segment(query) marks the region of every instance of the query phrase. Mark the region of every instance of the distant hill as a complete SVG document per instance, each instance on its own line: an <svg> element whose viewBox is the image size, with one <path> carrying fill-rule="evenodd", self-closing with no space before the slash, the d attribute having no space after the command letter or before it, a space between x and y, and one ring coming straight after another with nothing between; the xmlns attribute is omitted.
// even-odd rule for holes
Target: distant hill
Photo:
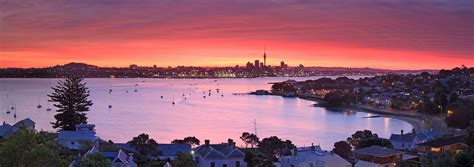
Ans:
<svg viewBox="0 0 474 167"><path fill-rule="evenodd" d="M62 68L73 69L78 69L93 68L99 68L98 66L86 64L85 63L81 63L71 62L72 63L65 64L61 66L61 65L54 66L53 68L62 67Z"/></svg>

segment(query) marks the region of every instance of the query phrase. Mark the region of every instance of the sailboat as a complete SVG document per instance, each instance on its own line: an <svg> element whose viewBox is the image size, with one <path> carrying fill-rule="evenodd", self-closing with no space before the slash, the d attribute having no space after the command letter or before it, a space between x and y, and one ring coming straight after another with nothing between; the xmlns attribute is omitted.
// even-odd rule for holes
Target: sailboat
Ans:
<svg viewBox="0 0 474 167"><path fill-rule="evenodd" d="M174 96L173 97L172 105L175 105Z"/></svg>
<svg viewBox="0 0 474 167"><path fill-rule="evenodd" d="M46 111L51 111L52 110L49 105L50 103L49 99L47 102L47 107Z"/></svg>
<svg viewBox="0 0 474 167"><path fill-rule="evenodd" d="M14 111L14 118L18 117L17 116L16 113L16 109ZM15 106L16 107L16 103Z"/></svg>
<svg viewBox="0 0 474 167"><path fill-rule="evenodd" d="M138 84L135 84L135 87L134 92L135 92L139 91L137 89Z"/></svg>
<svg viewBox="0 0 474 167"><path fill-rule="evenodd" d="M42 106L40 103L40 97L38 97L38 103L37 107L38 109L43 107Z"/></svg>

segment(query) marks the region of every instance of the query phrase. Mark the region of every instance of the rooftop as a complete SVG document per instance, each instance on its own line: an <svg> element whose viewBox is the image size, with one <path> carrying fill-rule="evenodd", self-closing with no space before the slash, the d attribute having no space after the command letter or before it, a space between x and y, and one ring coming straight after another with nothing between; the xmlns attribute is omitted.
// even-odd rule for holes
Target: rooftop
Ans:
<svg viewBox="0 0 474 167"><path fill-rule="evenodd" d="M58 140L95 140L96 138L95 133L92 131L60 131L58 135Z"/></svg>
<svg viewBox="0 0 474 167"><path fill-rule="evenodd" d="M26 127L33 127L35 126L35 122L30 119L31 118L27 118L25 119L24 119L20 121L19 121L15 124L13 125L16 127L23 127L21 126Z"/></svg>
<svg viewBox="0 0 474 167"><path fill-rule="evenodd" d="M187 144L158 144L157 147L158 150L161 151L162 154L160 155L165 156L174 156L179 153L190 153L191 151L191 145Z"/></svg>
<svg viewBox="0 0 474 167"><path fill-rule="evenodd" d="M207 159L223 159L232 157L235 158L244 158L245 154L241 151L233 144L228 143L225 143L221 144L208 144L202 145L196 148L196 155L200 155L202 158Z"/></svg>
<svg viewBox="0 0 474 167"><path fill-rule="evenodd" d="M354 152L358 154L369 155L369 156L380 157L387 157L389 156L403 154L404 152L389 148L374 145L369 147L358 149L357 148Z"/></svg>

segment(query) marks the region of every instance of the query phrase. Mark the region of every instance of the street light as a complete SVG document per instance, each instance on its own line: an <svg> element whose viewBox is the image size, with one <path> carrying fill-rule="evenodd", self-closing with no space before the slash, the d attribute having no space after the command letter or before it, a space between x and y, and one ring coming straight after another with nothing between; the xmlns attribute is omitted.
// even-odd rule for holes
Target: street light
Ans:
<svg viewBox="0 0 474 167"><path fill-rule="evenodd" d="M438 108L440 108L440 113L441 119L443 117L442 113L443 111L443 107L439 105Z"/></svg>
<svg viewBox="0 0 474 167"><path fill-rule="evenodd" d="M447 115L449 116L455 113L451 110L448 110Z"/></svg>

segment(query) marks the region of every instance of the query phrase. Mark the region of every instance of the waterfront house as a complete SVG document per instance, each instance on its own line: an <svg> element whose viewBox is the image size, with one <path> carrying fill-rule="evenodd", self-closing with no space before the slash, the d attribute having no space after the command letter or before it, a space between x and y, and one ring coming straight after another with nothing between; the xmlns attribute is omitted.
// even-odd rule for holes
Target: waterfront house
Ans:
<svg viewBox="0 0 474 167"><path fill-rule="evenodd" d="M283 156L279 158L279 165L282 167L350 167L353 165L347 161L343 158L338 155L331 152L325 151L322 150L319 145L317 146L305 147L299 148L294 150L292 155L287 156Z"/></svg>
<svg viewBox="0 0 474 167"><path fill-rule="evenodd" d="M406 135L402 129L400 134L392 134L389 139L392 144L394 149L403 150L411 150L416 148L417 140L418 140L416 132L414 130L410 133L406 133Z"/></svg>
<svg viewBox="0 0 474 167"><path fill-rule="evenodd" d="M99 141L99 139L95 134L95 125L91 124L78 124L75 131L60 131L58 135L58 143L59 143L66 147L70 149L80 149L83 145L88 143L90 144L94 144Z"/></svg>
<svg viewBox="0 0 474 167"><path fill-rule="evenodd" d="M393 149L383 147L374 145L369 147L354 150L355 156L355 157L357 161L354 166L357 167L395 167L397 162L402 161L404 152Z"/></svg>
<svg viewBox="0 0 474 167"><path fill-rule="evenodd" d="M11 125L4 122L0 127L0 139L2 139L6 138L10 136L17 131L17 128L13 126L11 126Z"/></svg>
<svg viewBox="0 0 474 167"><path fill-rule="evenodd" d="M196 162L196 167L247 167L245 160L244 162L245 153L235 146L235 142L229 139L228 143L218 144L210 144L210 140L205 140L205 144L197 147L194 154L194 158Z"/></svg>
<svg viewBox="0 0 474 167"><path fill-rule="evenodd" d="M456 152L468 147L468 145L464 143L464 136L455 136L453 137L444 137L437 139L432 140L422 143L418 144L416 147L419 153L423 154L430 153L435 153L452 152Z"/></svg>
<svg viewBox="0 0 474 167"><path fill-rule="evenodd" d="M31 118L28 118L24 119L20 121L19 120L16 124L12 125L17 128L24 128L32 130L36 129L35 128L35 122L30 119Z"/></svg>

